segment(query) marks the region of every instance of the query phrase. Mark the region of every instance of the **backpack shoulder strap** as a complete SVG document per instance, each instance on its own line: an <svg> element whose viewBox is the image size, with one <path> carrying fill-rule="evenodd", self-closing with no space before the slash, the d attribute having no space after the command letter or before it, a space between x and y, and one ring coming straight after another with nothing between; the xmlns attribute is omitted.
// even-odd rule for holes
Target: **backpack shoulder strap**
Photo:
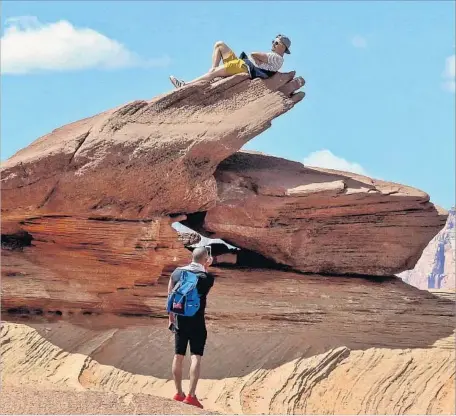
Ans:
<svg viewBox="0 0 456 416"><path fill-rule="evenodd" d="M182 279L189 283L196 285L198 281L199 277L198 274L188 270L183 269L182 273L181 278Z"/></svg>
<svg viewBox="0 0 456 416"><path fill-rule="evenodd" d="M184 269L182 269L182 271L181 276L179 281L176 285L174 289L174 291L182 295L186 294L195 288L198 282L198 276L194 273L188 270Z"/></svg>

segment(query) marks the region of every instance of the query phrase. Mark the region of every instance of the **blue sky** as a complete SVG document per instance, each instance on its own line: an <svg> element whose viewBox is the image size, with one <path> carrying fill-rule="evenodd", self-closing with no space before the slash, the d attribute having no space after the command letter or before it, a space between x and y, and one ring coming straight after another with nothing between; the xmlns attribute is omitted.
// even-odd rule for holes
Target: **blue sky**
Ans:
<svg viewBox="0 0 456 416"><path fill-rule="evenodd" d="M312 164L364 172L371 176L417 187L429 193L432 201L446 208L455 204L455 95L454 91L455 17L454 1L435 1L271 2L130 2L116 1L44 2L4 1L2 11L2 74L1 139L3 160L55 128L135 99L148 99L170 90L169 73L189 80L209 70L212 44L222 39L237 52L269 49L271 40L277 33L287 34L292 40L292 54L286 57L284 71L295 70L306 79L306 99L290 112L274 121L272 128L247 144L246 148Z"/></svg>

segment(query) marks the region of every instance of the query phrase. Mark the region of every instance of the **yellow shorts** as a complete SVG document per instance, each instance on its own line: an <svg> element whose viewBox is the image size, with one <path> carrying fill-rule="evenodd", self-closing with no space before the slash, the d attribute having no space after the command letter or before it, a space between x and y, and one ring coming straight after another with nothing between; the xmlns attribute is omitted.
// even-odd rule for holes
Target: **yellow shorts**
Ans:
<svg viewBox="0 0 456 416"><path fill-rule="evenodd" d="M233 75L243 73L248 73L248 68L244 61L241 59L237 58L235 54L231 53L227 58L223 59L223 61L225 69L229 75Z"/></svg>

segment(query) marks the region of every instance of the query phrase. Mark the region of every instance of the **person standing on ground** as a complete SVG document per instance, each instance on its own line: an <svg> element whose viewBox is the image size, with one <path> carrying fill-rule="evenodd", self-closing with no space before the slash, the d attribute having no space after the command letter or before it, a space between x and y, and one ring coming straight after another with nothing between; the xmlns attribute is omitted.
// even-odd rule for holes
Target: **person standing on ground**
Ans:
<svg viewBox="0 0 456 416"><path fill-rule="evenodd" d="M205 322L206 297L214 283L214 277L206 271L212 263L212 259L209 255L205 247L197 247L192 254L192 261L189 265L182 268L178 268L171 274L168 286L168 293L171 293L174 287L179 281L181 277L182 270L187 270L195 273L198 277L197 290L200 297L200 307L194 316L181 316L170 313L169 318L169 324L175 334L175 353L172 366L172 371L176 389L176 393L172 399L197 407L203 408L196 396L196 389L200 374L201 364L207 337L207 332ZM190 346L191 359L189 392L186 396L182 388L182 374L183 362L186 352L188 343Z"/></svg>

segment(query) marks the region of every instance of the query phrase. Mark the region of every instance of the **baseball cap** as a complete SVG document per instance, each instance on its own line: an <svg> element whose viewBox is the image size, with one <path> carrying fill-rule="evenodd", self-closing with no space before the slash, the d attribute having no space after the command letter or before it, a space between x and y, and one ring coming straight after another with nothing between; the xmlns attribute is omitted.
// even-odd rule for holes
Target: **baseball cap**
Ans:
<svg viewBox="0 0 456 416"><path fill-rule="evenodd" d="M280 34L276 36L276 40L280 41L286 48L285 53L289 54L291 53L289 49L291 45L291 40L287 37L283 35Z"/></svg>

